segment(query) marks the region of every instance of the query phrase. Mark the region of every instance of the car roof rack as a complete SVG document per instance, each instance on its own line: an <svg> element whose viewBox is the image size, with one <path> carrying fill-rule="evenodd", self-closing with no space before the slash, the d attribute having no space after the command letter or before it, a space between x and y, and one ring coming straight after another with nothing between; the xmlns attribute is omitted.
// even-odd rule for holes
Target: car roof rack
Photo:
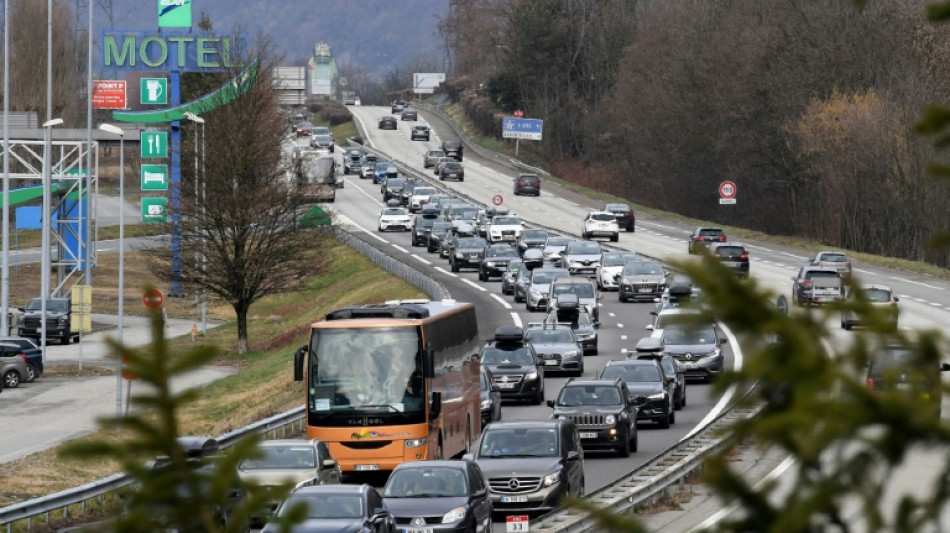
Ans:
<svg viewBox="0 0 950 533"><path fill-rule="evenodd" d="M521 327L513 325L504 325L496 328L493 340L497 342L507 343L511 343L515 342L519 343L523 342L524 332Z"/></svg>

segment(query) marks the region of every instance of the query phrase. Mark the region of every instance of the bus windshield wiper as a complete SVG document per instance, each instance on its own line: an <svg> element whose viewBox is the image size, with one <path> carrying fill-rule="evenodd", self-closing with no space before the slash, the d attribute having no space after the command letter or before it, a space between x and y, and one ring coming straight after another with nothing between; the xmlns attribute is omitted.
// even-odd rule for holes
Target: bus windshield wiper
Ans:
<svg viewBox="0 0 950 533"><path fill-rule="evenodd" d="M376 405L370 404L364 404L355 407L358 409L370 408L372 409L387 408L393 412L402 414L403 413L390 404L380 404Z"/></svg>

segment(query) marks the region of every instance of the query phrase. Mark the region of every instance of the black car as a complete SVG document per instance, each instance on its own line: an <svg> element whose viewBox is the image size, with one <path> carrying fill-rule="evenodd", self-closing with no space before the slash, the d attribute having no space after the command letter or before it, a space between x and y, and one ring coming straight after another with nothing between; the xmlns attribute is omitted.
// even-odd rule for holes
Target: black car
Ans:
<svg viewBox="0 0 950 533"><path fill-rule="evenodd" d="M500 389L494 382L492 372L486 367L481 367L480 372L480 405L482 428L491 422L499 421L502 417L501 406L502 401Z"/></svg>
<svg viewBox="0 0 950 533"><path fill-rule="evenodd" d="M446 140L442 142L441 147L447 157L455 158L459 162L463 161L463 146L461 140Z"/></svg>
<svg viewBox="0 0 950 533"><path fill-rule="evenodd" d="M455 532L492 531L492 504L489 494L486 480L477 463L465 460L443 461L418 461L401 463L390 475L382 492L384 504L392 515L399 532Z"/></svg>
<svg viewBox="0 0 950 533"><path fill-rule="evenodd" d="M502 287L501 285L502 294L509 295L514 293L519 274L524 267L523 263L520 259L509 261L508 265L502 276Z"/></svg>
<svg viewBox="0 0 950 533"><path fill-rule="evenodd" d="M460 237L456 235L454 237L449 260L452 272L458 272L463 268L471 268L480 269L487 242L480 237Z"/></svg>
<svg viewBox="0 0 950 533"><path fill-rule="evenodd" d="M950 364L937 360L938 354L922 350L921 347L913 344L889 343L875 349L871 356L868 367L866 381L868 388L885 393L902 396L910 401L916 401L931 408L936 416L940 417L943 390L941 372L950 371Z"/></svg>
<svg viewBox="0 0 950 533"><path fill-rule="evenodd" d="M675 377L668 378L657 360L648 359L609 360L600 374L600 379L608 379L621 378L625 382L630 394L646 396L646 402L638 409L638 419L655 422L660 428L666 429L675 422Z"/></svg>
<svg viewBox="0 0 950 533"><path fill-rule="evenodd" d="M383 185L383 199L385 203L392 199L398 200L401 205L403 202L403 197L402 193L408 182L406 178L397 177L393 178L388 178Z"/></svg>
<svg viewBox="0 0 950 533"><path fill-rule="evenodd" d="M450 222L439 220L434 223L430 229L426 243L428 252L431 253L439 252L441 250L442 240L452 231L452 225Z"/></svg>
<svg viewBox="0 0 950 533"><path fill-rule="evenodd" d="M276 516L282 517L288 514L290 510L301 504L306 510L304 520L296 525L292 531L318 531L322 533L347 533L355 531L370 533L396 533L398 530L391 514L386 508L381 495L370 485L341 485L304 486L293 490L276 512ZM283 530L277 524L267 523L260 533L276 533Z"/></svg>
<svg viewBox="0 0 950 533"><path fill-rule="evenodd" d="M656 360L660 365L668 379L671 377L675 378L673 398L674 402L674 409L679 410L686 406L687 398L687 386L685 378L685 372L683 368L671 355L660 353L662 348L657 339L649 339L654 341L658 349L646 350L642 350L640 345L637 346L637 350L632 355L638 359L649 359ZM628 352L628 357L631 356Z"/></svg>
<svg viewBox="0 0 950 533"><path fill-rule="evenodd" d="M705 247L714 242L726 242L728 239L725 233L721 228L709 227L697 227L691 234L688 243L688 254L694 254L698 253L700 249Z"/></svg>
<svg viewBox="0 0 950 533"><path fill-rule="evenodd" d="M411 130L411 140L419 140L430 141L430 130L428 126L419 124L421 125L414 125Z"/></svg>
<svg viewBox="0 0 950 533"><path fill-rule="evenodd" d="M540 178L535 174L525 173L521 173L514 178L513 193L515 195L529 195L540 196L541 184Z"/></svg>
<svg viewBox="0 0 950 533"><path fill-rule="evenodd" d="M482 259L479 266L479 281L488 281L493 277L499 277L504 275L510 261L519 259L518 253L512 245L504 243L496 243L485 246Z"/></svg>
<svg viewBox="0 0 950 533"><path fill-rule="evenodd" d="M487 367L491 371L494 382L499 388L503 399L529 400L536 405L544 401L544 369L539 366L539 359L531 345L524 342L522 328L515 326L502 326L497 328L493 339L481 350L480 359L481 365Z"/></svg>
<svg viewBox="0 0 950 533"><path fill-rule="evenodd" d="M530 248L542 249L549 236L548 231L543 229L525 229L517 240L517 245L519 254L524 254L524 252Z"/></svg>
<svg viewBox="0 0 950 533"><path fill-rule="evenodd" d="M602 211L613 213L617 217L618 226L628 232L632 232L635 231L635 216L633 211L629 205L624 203L607 203Z"/></svg>
<svg viewBox="0 0 950 533"><path fill-rule="evenodd" d="M439 169L439 178L442 182L447 179L454 179L460 182L464 182L464 170L460 162L449 162L443 164Z"/></svg>
<svg viewBox="0 0 950 533"><path fill-rule="evenodd" d="M430 232L434 224L442 219L436 209L431 209L423 208L422 212L415 217L412 224L411 233L411 240L412 246L419 246L428 242Z"/></svg>
<svg viewBox="0 0 950 533"><path fill-rule="evenodd" d="M730 242L714 243L709 245L709 252L725 266L736 273L739 277L748 278L750 274L750 267L749 254L745 247L741 244Z"/></svg>
<svg viewBox="0 0 950 533"><path fill-rule="evenodd" d="M556 401L548 401L548 406L554 408L552 418L565 418L571 420L576 424L582 445L585 449L615 450L620 457L627 457L638 449L638 406L646 402L643 396L632 397L623 380L619 378L611 379L578 379L570 378L562 388Z"/></svg>
<svg viewBox="0 0 950 533"><path fill-rule="evenodd" d="M379 119L379 129L389 129L396 130L398 127L398 122L394 116L384 116Z"/></svg>

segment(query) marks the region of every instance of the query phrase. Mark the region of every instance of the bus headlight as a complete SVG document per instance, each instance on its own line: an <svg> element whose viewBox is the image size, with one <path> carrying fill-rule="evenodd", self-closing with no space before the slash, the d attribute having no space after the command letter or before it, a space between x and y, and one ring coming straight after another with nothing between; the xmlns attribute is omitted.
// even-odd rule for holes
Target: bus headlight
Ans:
<svg viewBox="0 0 950 533"><path fill-rule="evenodd" d="M406 440L405 445L406 448L416 448L426 445L427 440L424 436L423 438Z"/></svg>
<svg viewBox="0 0 950 533"><path fill-rule="evenodd" d="M445 524L458 522L464 519L466 512L462 506L457 508L453 509L444 515L442 519L442 523Z"/></svg>

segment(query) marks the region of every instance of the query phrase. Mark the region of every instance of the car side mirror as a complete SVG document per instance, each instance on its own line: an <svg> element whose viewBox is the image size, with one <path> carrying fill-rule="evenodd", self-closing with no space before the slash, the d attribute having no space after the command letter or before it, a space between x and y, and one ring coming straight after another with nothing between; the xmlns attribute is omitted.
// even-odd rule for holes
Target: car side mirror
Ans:
<svg viewBox="0 0 950 533"><path fill-rule="evenodd" d="M432 392L432 398L430 408L430 420L436 420L441 413L442 403L442 392Z"/></svg>
<svg viewBox="0 0 950 533"><path fill-rule="evenodd" d="M666 378L668 383L675 383L677 380L675 376L669 376Z"/></svg>
<svg viewBox="0 0 950 533"><path fill-rule="evenodd" d="M896 303L900 301L900 298L895 296L893 299L894 302Z"/></svg>
<svg viewBox="0 0 950 533"><path fill-rule="evenodd" d="M390 516L390 512L384 508L376 508L371 516L369 520L372 522L378 522Z"/></svg>
<svg viewBox="0 0 950 533"><path fill-rule="evenodd" d="M727 344L728 342L728 338L724 337L719 337L718 340L718 344Z"/></svg>
<svg viewBox="0 0 950 533"><path fill-rule="evenodd" d="M555 406L555 402L552 400L548 400L547 399L546 404L549 408L554 408Z"/></svg>
<svg viewBox="0 0 950 533"><path fill-rule="evenodd" d="M645 325L645 329L649 331L654 331L654 326L652 325L647 325L646 327Z"/></svg>
<svg viewBox="0 0 950 533"><path fill-rule="evenodd" d="M793 282L797 281L797 278L794 276L790 277L790 278Z"/></svg>
<svg viewBox="0 0 950 533"><path fill-rule="evenodd" d="M474 461L475 459L474 454L470 453L467 453L462 456L462 460L467 461Z"/></svg>
<svg viewBox="0 0 950 533"><path fill-rule="evenodd" d="M501 392L501 387L496 384L492 384L491 387L491 392Z"/></svg>
<svg viewBox="0 0 950 533"><path fill-rule="evenodd" d="M335 468L338 466L338 462L334 459L330 458L323 460L322 465L324 468L331 469Z"/></svg>
<svg viewBox="0 0 950 533"><path fill-rule="evenodd" d="M487 496L487 489L482 488L474 492L472 496L475 498L483 498Z"/></svg>

